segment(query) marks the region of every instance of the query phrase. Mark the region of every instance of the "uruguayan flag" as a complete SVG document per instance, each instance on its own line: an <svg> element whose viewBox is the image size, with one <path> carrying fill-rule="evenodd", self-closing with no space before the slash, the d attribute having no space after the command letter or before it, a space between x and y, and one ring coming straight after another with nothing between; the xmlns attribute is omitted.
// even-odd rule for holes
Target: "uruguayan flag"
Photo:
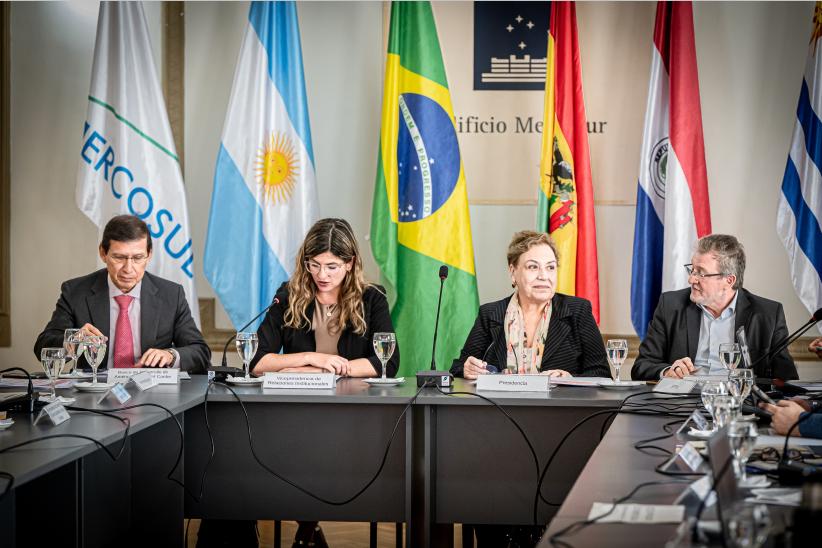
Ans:
<svg viewBox="0 0 822 548"><path fill-rule="evenodd" d="M822 236L819 220L822 215L822 133L822 122L818 114L822 111L822 53L818 49L820 36L822 32L820 20L815 19L814 27L797 109L797 118L786 168L782 183L777 218L777 232L789 256L793 284L799 298L811 314L822 306Z"/></svg>
<svg viewBox="0 0 822 548"><path fill-rule="evenodd" d="M248 25L240 52L216 166L203 270L237 329L271 302L278 287L293 271L296 254L308 229L317 218L317 194L296 7L293 2L253 2L250 8Z"/></svg>

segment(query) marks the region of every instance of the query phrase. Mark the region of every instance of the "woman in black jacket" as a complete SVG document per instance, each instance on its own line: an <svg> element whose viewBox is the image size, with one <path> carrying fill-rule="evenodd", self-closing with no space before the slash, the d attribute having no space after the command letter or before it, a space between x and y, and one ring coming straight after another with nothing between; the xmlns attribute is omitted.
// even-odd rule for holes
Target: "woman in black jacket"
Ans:
<svg viewBox="0 0 822 548"><path fill-rule="evenodd" d="M515 292L509 297L481 306L475 323L467 338L459 358L453 362L451 373L471 380L489 372L489 364L501 372L540 373L557 376L611 377L601 335L592 314L591 303L585 299L556 293L558 261L556 246L548 234L531 231L521 231L514 235L507 252L509 272Z"/></svg>
<svg viewBox="0 0 822 548"><path fill-rule="evenodd" d="M372 377L381 375L382 367L372 345L373 334L379 332L394 332L383 288L365 281L357 243L349 223L340 219L324 219L317 222L309 231L299 251L293 276L278 289L275 301L258 330L259 348L250 365L253 373L278 372L328 372L351 377ZM387 365L387 377L393 377L399 368L399 351L397 347Z"/></svg>

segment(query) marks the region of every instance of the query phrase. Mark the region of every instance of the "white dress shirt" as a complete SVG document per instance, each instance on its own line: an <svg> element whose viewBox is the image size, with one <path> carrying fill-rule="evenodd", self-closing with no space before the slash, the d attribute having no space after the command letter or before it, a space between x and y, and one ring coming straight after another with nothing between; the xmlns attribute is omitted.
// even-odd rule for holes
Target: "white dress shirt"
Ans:
<svg viewBox="0 0 822 548"><path fill-rule="evenodd" d="M735 342L734 332L736 305L738 293L735 293L734 298L718 317L714 318L713 314L701 305L698 305L702 311L698 345L694 361L694 366L704 368L701 374L721 374L727 371L719 359L719 344Z"/></svg>

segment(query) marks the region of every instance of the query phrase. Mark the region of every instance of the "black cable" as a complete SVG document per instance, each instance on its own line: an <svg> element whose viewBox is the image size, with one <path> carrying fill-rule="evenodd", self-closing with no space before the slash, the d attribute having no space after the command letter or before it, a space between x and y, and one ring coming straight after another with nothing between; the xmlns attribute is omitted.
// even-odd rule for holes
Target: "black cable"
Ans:
<svg viewBox="0 0 822 548"><path fill-rule="evenodd" d="M227 389L239 403L242 409L247 428L249 444L253 458L265 471L304 494L321 502L334 506L342 506L351 502L363 494L376 480L379 476L386 463L391 445L401 421L424 388L428 387L433 381L429 380L424 383L407 403L394 425L381 461L377 470L371 479L361 488L350 497L340 500L331 500L316 494L281 475L264 463L257 454L253 442L253 435L249 417L245 406L241 398L230 386L222 382L210 381ZM208 391L204 403L204 409L207 409L208 399ZM210 427L207 425L210 434Z"/></svg>
<svg viewBox="0 0 822 548"><path fill-rule="evenodd" d="M88 411L115 419L125 424L122 441L119 449L116 455L105 445L101 442L91 437L80 434L53 434L26 440L15 444L0 448L0 454L31 444L51 439L66 438L82 439L90 442L99 447L115 462L123 455L128 439L128 434L130 430L130 419L119 417L113 414L103 411L81 408L67 407L66 409L82 411ZM0 501L7 495L14 483L14 478L12 474L0 471L0 476L6 477L9 481L0 496Z"/></svg>
<svg viewBox="0 0 822 548"><path fill-rule="evenodd" d="M160 409L167 413L177 427L180 438L180 444L174 464L168 473L166 479L181 487L187 495L197 502L202 500L204 485L204 473L203 478L201 478L199 495L195 495L187 488L185 484L174 476L174 474L180 465L184 454L185 438L183 427L176 415L168 408L159 404L148 402L135 404L118 408L101 410L107 412L112 413L124 411L142 407L155 407ZM214 450L213 438L210 437L212 449L212 457ZM86 409L82 409L88 411L95 412L99 410ZM209 389L210 385L206 388Z"/></svg>
<svg viewBox="0 0 822 548"><path fill-rule="evenodd" d="M686 484L689 482L668 480L666 481L653 481L640 483L636 486L626 495L612 501L612 506L607 512L589 519L581 520L570 524L549 537L548 542L553 545L560 544L566 546L571 546L564 542L559 542L557 539L562 536L575 533L584 528L608 516L613 513L617 505L631 498L640 490L646 487L659 485L682 484Z"/></svg>
<svg viewBox="0 0 822 548"><path fill-rule="evenodd" d="M436 388L441 394L449 396L466 395L476 397L488 402L495 406L517 429L522 436L528 446L534 460L537 478L539 478L539 460L535 449L533 445L523 429L519 424L502 406L492 399L476 393L470 392L457 391L445 392L438 385ZM548 506L560 506L561 504L551 502L544 498L540 492L538 483L535 499L533 515L533 521L535 526L539 525L538 520L538 502L541 498Z"/></svg>

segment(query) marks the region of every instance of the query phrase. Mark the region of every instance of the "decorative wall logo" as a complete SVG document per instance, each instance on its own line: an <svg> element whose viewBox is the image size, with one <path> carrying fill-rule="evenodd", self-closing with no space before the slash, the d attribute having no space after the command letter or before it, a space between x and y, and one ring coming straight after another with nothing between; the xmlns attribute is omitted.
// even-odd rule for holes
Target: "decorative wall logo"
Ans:
<svg viewBox="0 0 822 548"><path fill-rule="evenodd" d="M545 85L546 64L550 11L550 2L474 2L474 90L543 90Z"/></svg>
<svg viewBox="0 0 822 548"><path fill-rule="evenodd" d="M669 139L666 137L659 141L654 147L651 154L651 160L649 168L650 172L650 178L654 192L660 198L665 199L665 188L667 172L667 164L669 145Z"/></svg>
<svg viewBox="0 0 822 548"><path fill-rule="evenodd" d="M287 136L281 133L272 133L268 142L261 147L257 157L257 161L255 165L258 184L262 187L266 203L270 200L277 204L287 202L293 192L298 175L297 155L293 144Z"/></svg>

